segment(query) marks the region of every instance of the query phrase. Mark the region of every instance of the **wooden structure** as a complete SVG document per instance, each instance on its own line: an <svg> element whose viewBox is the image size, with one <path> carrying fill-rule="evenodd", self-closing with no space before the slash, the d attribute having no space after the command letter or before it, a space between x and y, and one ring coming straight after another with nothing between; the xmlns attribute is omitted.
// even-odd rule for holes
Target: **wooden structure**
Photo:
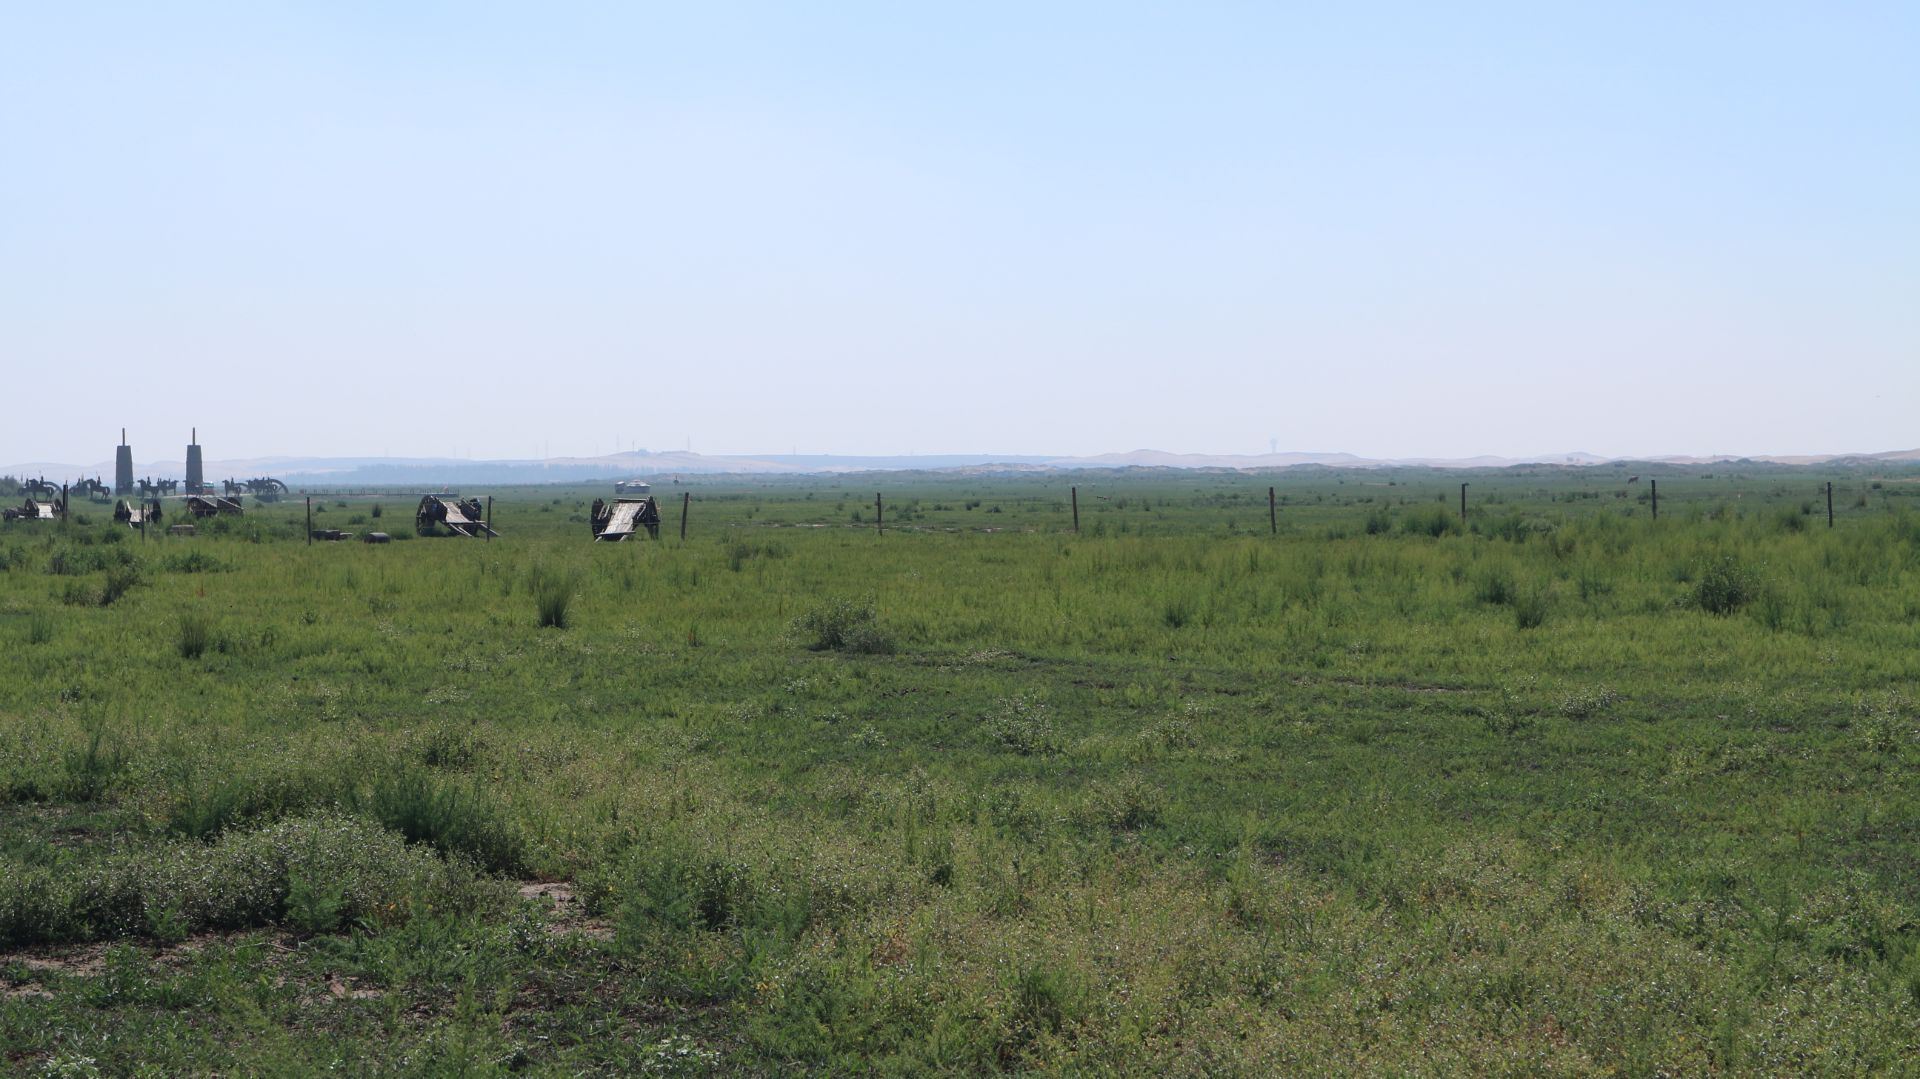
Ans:
<svg viewBox="0 0 1920 1079"><path fill-rule="evenodd" d="M189 495L186 500L187 511L196 518L205 518L223 514L228 515L241 515L243 510L239 502L230 498L211 496Z"/></svg>
<svg viewBox="0 0 1920 1079"><path fill-rule="evenodd" d="M41 500L29 497L21 507L4 509L4 519L9 520L57 520L65 517L65 508L61 502L53 500Z"/></svg>
<svg viewBox="0 0 1920 1079"><path fill-rule="evenodd" d="M645 528L650 538L658 539L660 516L655 500L649 497L636 499L620 498L611 503L596 499L593 504L590 519L594 540L618 542L636 535L640 528Z"/></svg>
<svg viewBox="0 0 1920 1079"><path fill-rule="evenodd" d="M159 523L163 515L159 500L150 500L138 503L122 500L115 506L114 519L123 523L132 529L144 529L148 523Z"/></svg>
<svg viewBox="0 0 1920 1079"><path fill-rule="evenodd" d="M449 496L427 495L422 497L416 515L416 529L420 535L437 535L440 526L444 526L451 534L473 538L497 535L485 522L483 508L478 497L461 500Z"/></svg>

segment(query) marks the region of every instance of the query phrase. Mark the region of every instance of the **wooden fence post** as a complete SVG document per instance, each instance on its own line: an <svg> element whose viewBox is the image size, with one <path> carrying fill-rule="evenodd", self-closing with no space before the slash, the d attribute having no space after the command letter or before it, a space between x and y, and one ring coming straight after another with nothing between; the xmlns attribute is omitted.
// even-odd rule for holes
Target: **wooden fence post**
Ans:
<svg viewBox="0 0 1920 1079"><path fill-rule="evenodd" d="M1079 516L1077 500L1077 486L1071 488L1072 504L1073 531L1077 534L1080 530L1079 521Z"/></svg>
<svg viewBox="0 0 1920 1079"><path fill-rule="evenodd" d="M311 496L305 497L306 513L306 519L307 535L306 542L309 547L312 545L312 513Z"/></svg>
<svg viewBox="0 0 1920 1079"><path fill-rule="evenodd" d="M690 505L690 491L683 491L683 502L682 513L680 521L680 540L685 541L687 533L687 526L688 512Z"/></svg>
<svg viewBox="0 0 1920 1079"><path fill-rule="evenodd" d="M1277 514L1275 488L1270 485L1269 495L1270 534L1277 535Z"/></svg>
<svg viewBox="0 0 1920 1079"><path fill-rule="evenodd" d="M1464 529L1467 523L1467 493L1468 483L1464 482L1460 485L1460 518Z"/></svg>
<svg viewBox="0 0 1920 1079"><path fill-rule="evenodd" d="M1834 525L1833 492L1833 485L1831 481L1828 481L1826 487L1827 513L1828 523L1830 530Z"/></svg>
<svg viewBox="0 0 1920 1079"><path fill-rule="evenodd" d="M1657 521L1658 509L1657 480L1650 479L1649 483L1651 502L1651 510L1652 518Z"/></svg>
<svg viewBox="0 0 1920 1079"><path fill-rule="evenodd" d="M876 525L878 534L884 534L884 524L883 505L881 494L876 492L875 502L876 514Z"/></svg>
<svg viewBox="0 0 1920 1079"><path fill-rule="evenodd" d="M489 495L487 501L485 526L484 531L486 535L487 542L490 542L493 535L492 520L493 496Z"/></svg>

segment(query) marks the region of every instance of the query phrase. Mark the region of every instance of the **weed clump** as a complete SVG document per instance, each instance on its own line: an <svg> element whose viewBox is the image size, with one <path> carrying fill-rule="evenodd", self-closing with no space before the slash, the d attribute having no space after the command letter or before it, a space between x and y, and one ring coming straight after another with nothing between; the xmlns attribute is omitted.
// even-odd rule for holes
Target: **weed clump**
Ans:
<svg viewBox="0 0 1920 1079"><path fill-rule="evenodd" d="M464 857L490 871L504 873L520 870L524 861L524 843L501 812L476 789L441 781L418 767L405 767L376 778L362 804L367 815L413 841L427 844L445 853Z"/></svg>
<svg viewBox="0 0 1920 1079"><path fill-rule="evenodd" d="M834 651L857 654L886 654L895 651L895 643L880 627L877 614L871 599L861 602L839 599L804 614L794 621L793 628L796 633L808 639L808 647L815 651Z"/></svg>
<svg viewBox="0 0 1920 1079"><path fill-rule="evenodd" d="M998 701L998 710L988 718L985 727L988 736L998 745L1020 755L1043 755L1059 752L1061 746L1046 704L1016 696Z"/></svg>
<svg viewBox="0 0 1920 1079"><path fill-rule="evenodd" d="M1544 589L1532 588L1517 594L1512 601L1512 606L1515 617L1516 629L1527 630L1538 628L1545 623L1549 606L1548 594Z"/></svg>
<svg viewBox="0 0 1920 1079"><path fill-rule="evenodd" d="M215 646L215 629L212 621L206 614L196 611L191 611L182 615L177 625L176 647L181 657L190 660L200 658Z"/></svg>
<svg viewBox="0 0 1920 1079"><path fill-rule="evenodd" d="M541 628L566 628L570 623L570 609L577 586L576 578L571 574L546 572L537 567L530 574L530 589L535 599L537 623Z"/></svg>

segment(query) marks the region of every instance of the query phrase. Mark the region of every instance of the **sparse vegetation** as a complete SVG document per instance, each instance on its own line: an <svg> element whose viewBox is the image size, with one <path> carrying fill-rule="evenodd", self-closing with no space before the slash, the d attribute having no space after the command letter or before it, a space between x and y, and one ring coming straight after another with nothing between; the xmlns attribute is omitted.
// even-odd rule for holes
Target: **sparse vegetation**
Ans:
<svg viewBox="0 0 1920 1079"><path fill-rule="evenodd" d="M83 1073L741 1073L1897 1073L1908 1069L1920 1005L1909 806L1920 796L1920 716L1910 704L1920 625L1920 486L1896 474L1831 529L1797 472L1663 477L1657 523L1619 476L1475 474L1466 528L1453 482L1352 473L1280 476L1280 535L1267 534L1265 476L1102 476L1073 536L1057 480L960 477L887 493L888 533L848 520L872 498L815 479L701 487L688 541L595 546L569 514L590 492L499 492L503 537L369 546L300 543L304 505L267 506L189 539L107 537L112 522L0 525L0 770L0 1036L12 1068Z"/></svg>

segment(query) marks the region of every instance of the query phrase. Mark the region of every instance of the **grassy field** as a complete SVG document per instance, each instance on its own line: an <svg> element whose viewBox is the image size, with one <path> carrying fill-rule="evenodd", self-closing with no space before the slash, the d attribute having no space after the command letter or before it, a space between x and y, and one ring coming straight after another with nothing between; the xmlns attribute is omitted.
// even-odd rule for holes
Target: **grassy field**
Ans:
<svg viewBox="0 0 1920 1079"><path fill-rule="evenodd" d="M496 541L411 537L411 496L318 496L316 526L395 532L393 545L305 544L298 498L180 539L139 538L95 506L69 522L0 527L0 1045L10 1068L48 1074L629 1074L942 1072L1545 1074L1847 1073L1920 1071L1920 516L1920 476L1740 469L1617 475L1614 470L1080 477L1077 536L1066 478L705 481L661 490L667 521L659 543L590 544L584 488L495 490ZM677 538L682 491L693 494L689 538ZM1277 482L1279 531L1269 536L1267 484Z"/></svg>

